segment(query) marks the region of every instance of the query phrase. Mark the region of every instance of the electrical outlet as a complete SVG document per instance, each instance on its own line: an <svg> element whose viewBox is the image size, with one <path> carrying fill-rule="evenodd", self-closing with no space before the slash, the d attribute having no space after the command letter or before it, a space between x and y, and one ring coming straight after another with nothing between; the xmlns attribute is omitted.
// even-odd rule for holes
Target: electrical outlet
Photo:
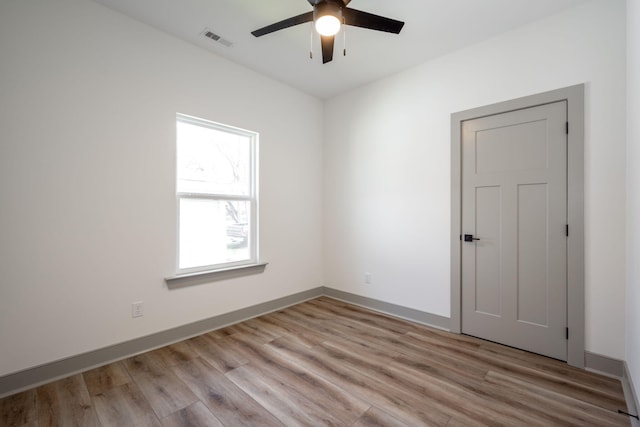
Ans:
<svg viewBox="0 0 640 427"><path fill-rule="evenodd" d="M143 301L138 301L140 302L136 302L132 303L132 317L134 318L143 316Z"/></svg>
<svg viewBox="0 0 640 427"><path fill-rule="evenodd" d="M371 284L372 282L372 280L371 273L367 272L364 275L364 283L367 284Z"/></svg>

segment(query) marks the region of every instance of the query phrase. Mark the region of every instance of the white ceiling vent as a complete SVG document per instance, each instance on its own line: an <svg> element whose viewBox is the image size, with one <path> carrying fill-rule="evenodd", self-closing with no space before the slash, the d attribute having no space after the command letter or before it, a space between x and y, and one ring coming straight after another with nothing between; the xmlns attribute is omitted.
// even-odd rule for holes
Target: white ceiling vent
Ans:
<svg viewBox="0 0 640 427"><path fill-rule="evenodd" d="M206 37L219 43L225 46L226 47L230 47L234 44L232 42L223 38L219 35L213 32L207 28L205 28L201 34L205 37Z"/></svg>

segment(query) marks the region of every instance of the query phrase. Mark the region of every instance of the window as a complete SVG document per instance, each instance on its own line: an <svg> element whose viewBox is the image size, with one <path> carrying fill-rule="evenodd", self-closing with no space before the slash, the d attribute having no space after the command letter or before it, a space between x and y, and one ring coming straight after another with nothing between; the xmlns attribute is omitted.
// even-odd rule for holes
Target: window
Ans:
<svg viewBox="0 0 640 427"><path fill-rule="evenodd" d="M256 149L258 134L184 115L178 114L176 118L177 148L178 255L178 274L201 272L257 264L257 242Z"/></svg>

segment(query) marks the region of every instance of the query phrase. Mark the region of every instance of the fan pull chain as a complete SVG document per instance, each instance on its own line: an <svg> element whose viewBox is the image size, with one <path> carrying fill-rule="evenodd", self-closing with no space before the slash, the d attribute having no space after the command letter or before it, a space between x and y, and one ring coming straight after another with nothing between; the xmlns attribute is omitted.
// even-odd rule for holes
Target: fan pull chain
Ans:
<svg viewBox="0 0 640 427"><path fill-rule="evenodd" d="M310 59L313 59L313 41L314 25L312 20L310 27L310 46L309 55Z"/></svg>
<svg viewBox="0 0 640 427"><path fill-rule="evenodd" d="M347 34L345 20L343 17L343 23L342 27L343 35L343 56L346 56L347 52L346 47L346 32Z"/></svg>

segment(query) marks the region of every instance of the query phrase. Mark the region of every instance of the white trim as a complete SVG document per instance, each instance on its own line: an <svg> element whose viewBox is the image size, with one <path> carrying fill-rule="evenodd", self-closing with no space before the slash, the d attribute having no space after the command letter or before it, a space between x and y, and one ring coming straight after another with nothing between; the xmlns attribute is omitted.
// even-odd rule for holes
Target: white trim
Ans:
<svg viewBox="0 0 640 427"><path fill-rule="evenodd" d="M222 194L204 193L177 192L177 197L182 197L195 199L218 200L246 201L252 201L251 196L227 195Z"/></svg>
<svg viewBox="0 0 640 427"><path fill-rule="evenodd" d="M177 158L177 128L176 132L176 193L176 247L175 276L167 279L168 283L180 277L186 277L197 273L202 275L214 277L218 271L223 274L237 267L246 267L250 269L258 265L259 250L258 215L259 210L258 203L258 156L257 158L259 136L257 132L247 130L176 112L176 123L180 122L211 129L248 138L249 145L249 195L237 194L199 193L177 191L177 177L178 173ZM249 252L248 258L236 261L197 266L185 268L180 268L180 202L184 199L197 199L219 201L247 202L249 206L248 220L249 228L249 234L248 238Z"/></svg>
<svg viewBox="0 0 640 427"><path fill-rule="evenodd" d="M586 350L584 355L585 359L585 369L597 373L612 377L618 379L622 379L624 372L624 361L612 358L587 351Z"/></svg>
<svg viewBox="0 0 640 427"><path fill-rule="evenodd" d="M249 130L224 124L201 118L180 113L176 113L176 120L186 123L201 126L208 127L212 129L233 133L244 136L248 136L257 134L256 132Z"/></svg>
<svg viewBox="0 0 640 427"><path fill-rule="evenodd" d="M174 288L187 286L195 284L208 283L215 281L225 280L230 278L243 276L260 273L264 271L268 263L264 262L262 263L246 264L204 271L197 271L188 273L180 274L165 278L165 281L170 288Z"/></svg>
<svg viewBox="0 0 640 427"><path fill-rule="evenodd" d="M623 373L621 381L625 398L627 406L627 412L637 416L639 413L640 405L638 402L638 397L628 368L628 364L625 362L623 362ZM640 427L640 420L633 417L629 417L632 427Z"/></svg>

